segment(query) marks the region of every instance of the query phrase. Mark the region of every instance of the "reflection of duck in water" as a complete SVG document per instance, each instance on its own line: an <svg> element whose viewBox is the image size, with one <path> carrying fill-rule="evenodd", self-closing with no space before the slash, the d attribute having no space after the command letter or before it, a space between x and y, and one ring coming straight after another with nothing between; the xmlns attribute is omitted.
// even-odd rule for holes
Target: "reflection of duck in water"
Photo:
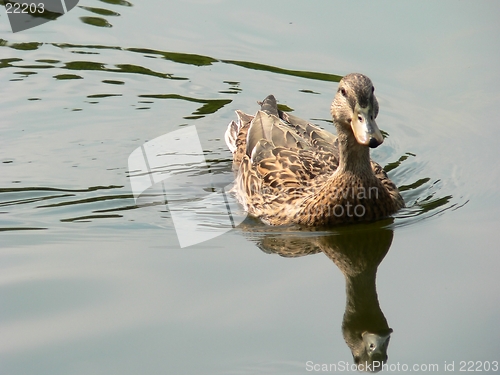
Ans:
<svg viewBox="0 0 500 375"><path fill-rule="evenodd" d="M404 202L395 185L390 181L380 165L370 160L369 147L374 148L384 141L375 121L378 111L378 103L373 93L374 89L369 78L361 74L349 74L342 79L331 107L333 121L337 129L338 137L301 119L278 110L275 98L270 94L261 104L261 109L254 117L237 110L239 122L231 122L226 132L226 142L233 155L233 166L238 169L236 193L239 200L251 214L272 225L295 223L306 225L324 225L380 219L389 216L404 206Z"/></svg>
<svg viewBox="0 0 500 375"><path fill-rule="evenodd" d="M381 365L387 361L387 348L392 331L389 327L379 305L376 289L376 274L378 266L388 251L392 242L393 234L391 230L378 228L370 231L357 231L354 227L336 236L322 237L319 242L319 246L328 257L332 259L345 276L347 302L342 327L344 338L352 353L356 364L363 366L364 364Z"/></svg>
<svg viewBox="0 0 500 375"><path fill-rule="evenodd" d="M277 237L269 234L259 239L258 246L264 251L270 253L276 253L286 257L294 257L316 253L322 251L335 263L345 276L346 284L346 306L342 326L343 336L352 353L354 361L360 370L378 371L387 360L387 350L392 330L389 326L379 305L376 289L376 274L378 266L390 248L393 236L392 230L383 228L379 222L360 227L340 227L336 234L311 237L289 234L281 232Z"/></svg>

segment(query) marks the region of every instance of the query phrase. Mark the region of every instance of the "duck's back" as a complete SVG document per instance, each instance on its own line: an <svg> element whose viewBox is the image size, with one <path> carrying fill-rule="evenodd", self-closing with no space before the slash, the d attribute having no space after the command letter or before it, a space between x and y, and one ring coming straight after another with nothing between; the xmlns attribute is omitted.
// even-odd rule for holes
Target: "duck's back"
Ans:
<svg viewBox="0 0 500 375"><path fill-rule="evenodd" d="M263 160L271 157L274 149L274 158L283 150L289 151L285 157L291 157L291 153L307 150L300 155L305 156L312 153L316 153L316 158L326 157L330 167L336 169L338 162L334 162L333 167L331 164L333 155L334 160L338 160L338 154L337 137L326 131L299 118L278 110L276 100L273 95L269 95L264 101L259 103L261 108L254 117L237 110L238 122L231 121L225 135L226 142L233 155L233 164L235 169L239 168L244 155L250 157L253 163L259 163Z"/></svg>
<svg viewBox="0 0 500 375"><path fill-rule="evenodd" d="M338 165L338 152L337 137L326 131L301 119L278 110L274 96L270 95L261 104L261 109L254 117L237 110L238 122L231 122L228 127L225 138L229 148L233 154L233 167L237 172L236 194L241 203L253 214L263 217L263 210L286 210L287 205L297 206L293 203L322 185L335 171Z"/></svg>

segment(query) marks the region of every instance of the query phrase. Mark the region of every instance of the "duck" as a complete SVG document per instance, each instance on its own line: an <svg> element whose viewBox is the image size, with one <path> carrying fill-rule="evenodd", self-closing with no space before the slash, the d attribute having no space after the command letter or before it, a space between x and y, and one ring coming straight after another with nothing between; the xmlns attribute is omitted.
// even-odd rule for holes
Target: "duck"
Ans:
<svg viewBox="0 0 500 375"><path fill-rule="evenodd" d="M259 103L260 108L255 115L246 114L240 110L236 110L237 120L230 122L225 133L225 141L232 155L235 180L232 190L236 198L250 215L269 225L329 226L378 220L389 217L405 206L404 201L397 187L389 178L381 166L370 158L370 148L375 148L383 143L384 138L376 123L379 107L371 79L361 73L351 73L341 78L330 109L337 136L307 121L279 109L276 98L271 94Z"/></svg>

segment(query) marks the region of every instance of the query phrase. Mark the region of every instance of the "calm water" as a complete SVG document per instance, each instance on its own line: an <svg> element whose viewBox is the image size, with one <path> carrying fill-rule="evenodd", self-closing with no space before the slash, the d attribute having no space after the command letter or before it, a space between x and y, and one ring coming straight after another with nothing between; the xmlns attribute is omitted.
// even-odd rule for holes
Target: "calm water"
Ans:
<svg viewBox="0 0 500 375"><path fill-rule="evenodd" d="M500 76L500 27L497 20L500 8L496 2L453 2L427 3L361 2L354 6L323 1L310 6L301 3L248 1L157 1L87 0L62 18L13 35L4 10L0 11L0 310L0 373L5 374L312 374L323 366L353 364L353 354L361 356L360 332L393 330L387 352L389 365L408 366L415 374L422 370L494 369L494 361L500 361L496 345L500 335L499 218L498 111ZM169 209L163 204L135 206L127 165L129 155L146 141L195 124L213 182L195 178L180 194L200 197L200 208L210 203L202 198L215 187L232 182L230 155L222 137L237 108L253 114L258 101L271 92L297 115L331 130L329 107L340 77L354 70L371 76L381 108L378 123L388 138L372 154L400 188L408 207L388 221L320 232L269 228L250 218L226 234L188 248L180 248ZM224 225L223 215L204 215L205 224L217 229ZM194 176L192 167L177 171L188 179Z"/></svg>

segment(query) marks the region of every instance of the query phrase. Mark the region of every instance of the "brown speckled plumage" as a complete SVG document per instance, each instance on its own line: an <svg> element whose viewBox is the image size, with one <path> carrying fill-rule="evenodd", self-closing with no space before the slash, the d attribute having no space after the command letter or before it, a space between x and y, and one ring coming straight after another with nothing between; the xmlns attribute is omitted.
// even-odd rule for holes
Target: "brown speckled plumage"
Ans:
<svg viewBox="0 0 500 375"><path fill-rule="evenodd" d="M378 111L378 103L373 93L373 85L368 77L354 73L346 76L342 79L331 107L331 112L338 137L304 120L278 110L275 98L271 94L261 104L261 109L254 117L237 110L238 122L231 122L226 132L226 142L233 155L233 166L237 174L235 192L238 199L251 214L272 225L295 224L319 226L374 220L390 216L405 205L396 187L378 164L370 160L368 147L376 147L384 141L375 121Z"/></svg>

